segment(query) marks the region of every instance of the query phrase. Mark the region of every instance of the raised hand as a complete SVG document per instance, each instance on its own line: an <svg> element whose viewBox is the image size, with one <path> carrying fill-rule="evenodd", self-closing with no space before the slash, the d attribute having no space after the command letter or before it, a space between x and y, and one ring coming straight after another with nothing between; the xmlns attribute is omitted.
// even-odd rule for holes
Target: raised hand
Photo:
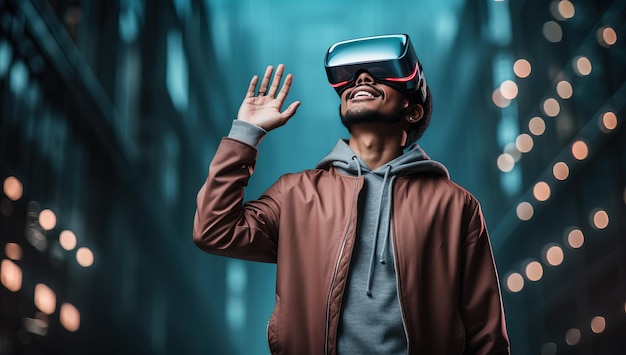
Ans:
<svg viewBox="0 0 626 355"><path fill-rule="evenodd" d="M239 109L238 115L238 119L258 126L268 131L272 130L285 124L295 113L300 104L300 101L296 101L290 104L285 110L281 112L282 107L291 87L293 77L290 73L286 76L284 82L279 90L280 83L284 72L284 64L279 64L270 85L270 80L274 67L268 66L263 77L257 95L255 93L259 78L256 74L251 80L246 95Z"/></svg>

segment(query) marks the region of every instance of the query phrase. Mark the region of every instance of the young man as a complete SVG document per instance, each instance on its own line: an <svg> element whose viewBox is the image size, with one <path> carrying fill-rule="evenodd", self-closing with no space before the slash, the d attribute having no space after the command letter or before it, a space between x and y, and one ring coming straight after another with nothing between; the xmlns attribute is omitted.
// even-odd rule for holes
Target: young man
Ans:
<svg viewBox="0 0 626 355"><path fill-rule="evenodd" d="M329 80L340 96L340 117L350 133L349 141L340 140L315 169L282 176L259 199L243 203L243 191L253 171L259 143L266 133L284 124L295 114L300 102L296 101L281 112L293 79L289 73L280 87L285 67L268 67L255 94L260 78L253 77L228 137L223 139L210 166L207 180L199 192L194 223L194 241L202 250L214 254L256 261L277 263L276 305L268 326L268 342L274 354L509 354L509 347L498 281L487 231L478 202L471 194L451 181L444 166L430 159L415 142L426 129L432 109L432 99L420 65L407 35L390 35L344 41L332 46L326 56L326 68Z"/></svg>

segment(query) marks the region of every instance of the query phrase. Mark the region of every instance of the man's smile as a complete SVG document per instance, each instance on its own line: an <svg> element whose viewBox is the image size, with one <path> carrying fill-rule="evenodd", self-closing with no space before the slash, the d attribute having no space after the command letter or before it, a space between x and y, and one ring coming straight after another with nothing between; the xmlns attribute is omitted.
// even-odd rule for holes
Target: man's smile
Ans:
<svg viewBox="0 0 626 355"><path fill-rule="evenodd" d="M378 89L374 87L367 85L361 85L356 87L350 92L348 96L348 100L357 101L364 100L368 100L376 98L382 96L383 93Z"/></svg>
<svg viewBox="0 0 626 355"><path fill-rule="evenodd" d="M360 98L361 97L365 97L374 98L375 96L371 93L366 91L360 90L353 95L352 99Z"/></svg>

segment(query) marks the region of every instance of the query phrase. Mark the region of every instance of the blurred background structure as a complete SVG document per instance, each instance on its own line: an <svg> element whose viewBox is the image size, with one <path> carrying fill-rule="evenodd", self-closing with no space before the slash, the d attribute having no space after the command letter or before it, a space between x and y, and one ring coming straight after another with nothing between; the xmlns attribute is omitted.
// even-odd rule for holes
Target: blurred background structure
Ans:
<svg viewBox="0 0 626 355"><path fill-rule="evenodd" d="M501 282L513 354L619 354L626 348L626 51L626 0L540 0L300 1L282 0L128 0L106 1L54 0L0 0L0 299L0 354L268 354L264 331L274 304L274 266L221 258L202 253L192 244L191 231L196 195L220 138L227 134L252 75L262 73L266 65L284 63L295 79L289 101L302 100L302 107L289 124L272 133L261 143L259 160L245 197L255 198L281 174L311 168L346 132L339 122L337 94L327 85L322 61L327 47L338 40L384 33L409 33L421 60L434 97L433 120L420 144L432 157L448 166L453 179L473 193L481 202L488 223Z"/></svg>

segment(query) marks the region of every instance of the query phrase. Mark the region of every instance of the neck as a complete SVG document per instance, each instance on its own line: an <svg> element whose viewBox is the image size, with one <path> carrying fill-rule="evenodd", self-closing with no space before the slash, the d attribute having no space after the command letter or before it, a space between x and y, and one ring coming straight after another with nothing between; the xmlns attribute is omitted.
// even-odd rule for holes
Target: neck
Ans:
<svg viewBox="0 0 626 355"><path fill-rule="evenodd" d="M369 169L374 170L394 159L403 153L402 141L403 139L402 131L399 132L390 125L385 123L362 123L351 126L351 133L349 143L350 148L362 159Z"/></svg>

